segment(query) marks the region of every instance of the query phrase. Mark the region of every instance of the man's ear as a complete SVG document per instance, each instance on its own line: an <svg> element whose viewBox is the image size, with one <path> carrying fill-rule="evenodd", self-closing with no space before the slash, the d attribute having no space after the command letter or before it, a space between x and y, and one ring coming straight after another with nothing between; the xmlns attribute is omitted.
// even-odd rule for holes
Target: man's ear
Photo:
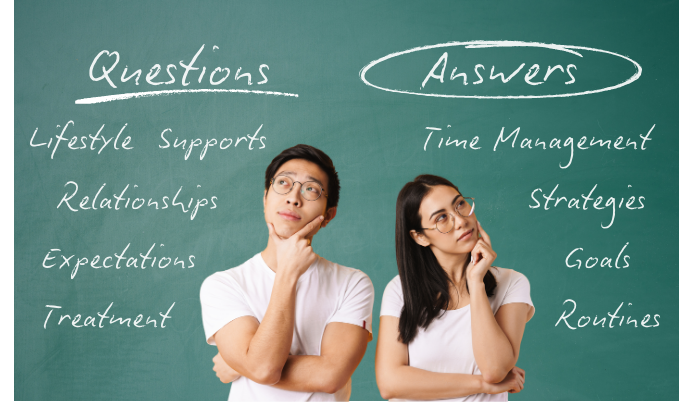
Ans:
<svg viewBox="0 0 687 402"><path fill-rule="evenodd" d="M424 235L419 233L414 230L412 230L409 232L414 241L421 246L426 247L430 245L429 241L427 239Z"/></svg>
<svg viewBox="0 0 687 402"><path fill-rule="evenodd" d="M264 190L263 203L263 209L265 208L266 198L267 193L267 189Z"/></svg>
<svg viewBox="0 0 687 402"><path fill-rule="evenodd" d="M321 228L323 228L336 216L337 208L338 207L331 207L325 212L324 217L325 218L320 225Z"/></svg>

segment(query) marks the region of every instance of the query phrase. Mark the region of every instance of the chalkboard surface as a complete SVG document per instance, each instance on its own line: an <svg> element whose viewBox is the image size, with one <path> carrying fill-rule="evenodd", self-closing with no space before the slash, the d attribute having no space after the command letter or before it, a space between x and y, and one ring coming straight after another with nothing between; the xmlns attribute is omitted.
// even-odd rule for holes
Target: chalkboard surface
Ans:
<svg viewBox="0 0 687 402"><path fill-rule="evenodd" d="M263 248L267 239L261 204L264 169L281 150L302 142L328 152L339 170L342 188L337 218L316 237L316 251L327 259L365 271L376 289L373 331L377 332L379 305L385 285L397 274L394 249L395 201L401 186L423 172L446 176L476 200L477 213L499 256L494 264L523 272L529 279L536 313L527 326L518 365L527 371L525 389L512 400L661 400L678 398L678 2L344 2L158 2L24 1L15 3L14 154L15 158L14 397L20 400L223 400L231 387L219 382L211 368L216 348L205 344L198 294L201 283L210 274L239 265ZM380 400L374 376L374 341L353 377L352 400Z"/></svg>

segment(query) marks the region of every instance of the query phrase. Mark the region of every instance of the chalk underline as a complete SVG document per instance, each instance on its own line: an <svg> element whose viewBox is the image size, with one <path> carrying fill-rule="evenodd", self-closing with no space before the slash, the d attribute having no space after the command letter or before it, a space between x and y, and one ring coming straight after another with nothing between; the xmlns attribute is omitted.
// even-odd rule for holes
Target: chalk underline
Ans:
<svg viewBox="0 0 687 402"><path fill-rule="evenodd" d="M118 100L147 97L160 96L184 93L248 93L281 96L294 97L298 97L298 94L269 91L252 90L232 89L183 89L181 90L168 90L141 92L120 94L86 98L76 100L74 104L91 104L108 102Z"/></svg>

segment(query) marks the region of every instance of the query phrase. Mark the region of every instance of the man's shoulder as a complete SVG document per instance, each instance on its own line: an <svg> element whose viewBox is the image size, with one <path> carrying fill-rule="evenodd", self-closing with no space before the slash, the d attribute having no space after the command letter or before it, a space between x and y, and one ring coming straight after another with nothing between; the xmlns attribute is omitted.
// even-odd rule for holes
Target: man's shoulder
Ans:
<svg viewBox="0 0 687 402"><path fill-rule="evenodd" d="M255 275L261 271L255 267L259 264L258 258L260 258L260 254L257 254L243 263L235 267L213 273L205 279L201 288L211 286L220 286L230 284L240 284L245 282L251 276Z"/></svg>

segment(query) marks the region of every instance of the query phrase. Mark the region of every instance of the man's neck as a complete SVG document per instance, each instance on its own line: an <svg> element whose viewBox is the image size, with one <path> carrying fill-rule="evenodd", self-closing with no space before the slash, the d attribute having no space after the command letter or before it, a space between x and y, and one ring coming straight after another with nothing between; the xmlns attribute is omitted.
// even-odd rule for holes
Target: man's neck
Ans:
<svg viewBox="0 0 687 402"><path fill-rule="evenodd" d="M270 238L266 247L261 253L261 255L266 264L272 271L277 272L277 257L276 246Z"/></svg>

